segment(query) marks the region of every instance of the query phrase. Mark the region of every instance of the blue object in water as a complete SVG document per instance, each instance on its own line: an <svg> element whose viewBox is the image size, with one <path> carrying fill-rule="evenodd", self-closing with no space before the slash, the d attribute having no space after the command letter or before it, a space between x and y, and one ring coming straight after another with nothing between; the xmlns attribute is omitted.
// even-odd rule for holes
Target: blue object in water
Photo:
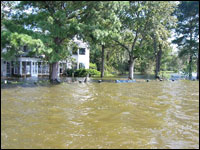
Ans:
<svg viewBox="0 0 200 150"><path fill-rule="evenodd" d="M116 80L116 83L131 83L136 82L136 80Z"/></svg>

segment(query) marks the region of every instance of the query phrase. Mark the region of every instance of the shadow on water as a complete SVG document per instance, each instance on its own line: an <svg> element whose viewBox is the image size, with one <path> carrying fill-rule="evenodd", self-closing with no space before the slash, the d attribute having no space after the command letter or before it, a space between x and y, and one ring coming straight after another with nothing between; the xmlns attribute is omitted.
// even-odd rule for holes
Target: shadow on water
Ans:
<svg viewBox="0 0 200 150"><path fill-rule="evenodd" d="M76 78L75 76L74 80L70 77L62 77L59 79L60 83L50 83L49 78L47 77L37 77L21 78L17 78L13 77L11 78L1 78L1 89L7 89L19 87L23 87L34 88L39 86L46 87L52 87L63 83L72 84L80 83L83 84L85 79L86 78L80 77L82 78ZM94 79L90 79L89 78L88 83L92 83L94 82L98 83L98 80ZM114 82L114 80L104 80L104 82ZM5 83L6 81L6 85Z"/></svg>
<svg viewBox="0 0 200 150"><path fill-rule="evenodd" d="M50 83L48 78L42 77L43 78L39 77L41 78L37 77L39 78L33 77L29 77L31 78L1 78L1 89L7 89L19 87L26 87L33 88L39 86L45 86L47 87L56 85L57 84L52 84ZM6 79L7 84L3 83L5 82Z"/></svg>
<svg viewBox="0 0 200 150"><path fill-rule="evenodd" d="M54 84L50 83L49 79L47 78L40 78L36 79L32 78L18 78L10 80L10 79L7 80L7 84L4 83L5 80L1 81L3 82L1 85L1 89L7 89L19 87L23 87L34 88L39 86L50 87L56 86L56 85L64 83L73 84L79 83L81 84L85 84L84 82L84 78L76 78L74 82L71 81L71 79L66 80L66 78L62 78L60 79L60 83ZM114 78L98 79L93 78L89 79L88 83L99 83L103 82L110 83L114 83L119 79L126 80L126 78ZM136 82L140 82L139 80Z"/></svg>

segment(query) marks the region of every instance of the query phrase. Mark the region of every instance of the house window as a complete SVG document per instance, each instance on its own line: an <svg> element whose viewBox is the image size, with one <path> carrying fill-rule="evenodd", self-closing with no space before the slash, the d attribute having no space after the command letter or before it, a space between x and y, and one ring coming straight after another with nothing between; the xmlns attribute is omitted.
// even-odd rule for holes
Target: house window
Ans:
<svg viewBox="0 0 200 150"><path fill-rule="evenodd" d="M73 70L77 69L77 63L76 62L72 62L72 69L75 69Z"/></svg>
<svg viewBox="0 0 200 150"><path fill-rule="evenodd" d="M49 64L46 64L46 73L49 73Z"/></svg>
<svg viewBox="0 0 200 150"><path fill-rule="evenodd" d="M42 74L45 74L46 72L46 67L45 63L42 63L42 67L41 65L42 69Z"/></svg>
<svg viewBox="0 0 200 150"><path fill-rule="evenodd" d="M42 73L42 66L41 62L38 62L38 73Z"/></svg>
<svg viewBox="0 0 200 150"><path fill-rule="evenodd" d="M18 60L14 65L15 70L14 68L14 74L19 74L20 66L20 64Z"/></svg>
<svg viewBox="0 0 200 150"><path fill-rule="evenodd" d="M26 62L24 60L22 63L22 74L26 74Z"/></svg>
<svg viewBox="0 0 200 150"><path fill-rule="evenodd" d="M27 62L26 67L26 74L31 74L31 62Z"/></svg>
<svg viewBox="0 0 200 150"><path fill-rule="evenodd" d="M35 69L35 74L37 74L37 62L35 62L35 68L34 71Z"/></svg>
<svg viewBox="0 0 200 150"><path fill-rule="evenodd" d="M79 51L79 55L85 55L85 48L80 48Z"/></svg>
<svg viewBox="0 0 200 150"><path fill-rule="evenodd" d="M45 74L49 73L49 65L48 64L44 62L43 64L42 62L42 73Z"/></svg>
<svg viewBox="0 0 200 150"><path fill-rule="evenodd" d="M32 69L34 75L35 73L35 62L32 63Z"/></svg>
<svg viewBox="0 0 200 150"><path fill-rule="evenodd" d="M83 68L84 69L85 69L85 65L83 63L79 63L79 69Z"/></svg>
<svg viewBox="0 0 200 150"><path fill-rule="evenodd" d="M24 52L28 52L28 47L26 46L24 46L23 50Z"/></svg>

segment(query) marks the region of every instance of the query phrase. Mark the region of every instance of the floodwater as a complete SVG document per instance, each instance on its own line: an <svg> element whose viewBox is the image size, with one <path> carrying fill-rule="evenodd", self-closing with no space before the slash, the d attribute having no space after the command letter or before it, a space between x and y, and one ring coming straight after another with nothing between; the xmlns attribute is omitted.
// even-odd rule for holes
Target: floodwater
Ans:
<svg viewBox="0 0 200 150"><path fill-rule="evenodd" d="M163 82L117 83L89 83L85 84L75 83L71 84L67 83L63 83L58 85L40 86L26 87L20 86L9 88L5 88L1 89L1 148L33 148L37 149L48 148L67 148L71 149L80 148L94 148L98 149L102 148L107 149L122 148L126 149L149 148L169 149L174 148L180 149L185 148L190 149L199 148L199 81L165 81Z"/></svg>

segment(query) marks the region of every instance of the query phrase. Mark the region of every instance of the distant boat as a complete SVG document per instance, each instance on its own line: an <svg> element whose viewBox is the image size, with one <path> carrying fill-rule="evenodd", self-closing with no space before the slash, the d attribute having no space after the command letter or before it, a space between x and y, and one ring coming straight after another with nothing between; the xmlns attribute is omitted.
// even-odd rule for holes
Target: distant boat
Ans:
<svg viewBox="0 0 200 150"><path fill-rule="evenodd" d="M136 82L136 80L115 80L116 83L131 83Z"/></svg>

